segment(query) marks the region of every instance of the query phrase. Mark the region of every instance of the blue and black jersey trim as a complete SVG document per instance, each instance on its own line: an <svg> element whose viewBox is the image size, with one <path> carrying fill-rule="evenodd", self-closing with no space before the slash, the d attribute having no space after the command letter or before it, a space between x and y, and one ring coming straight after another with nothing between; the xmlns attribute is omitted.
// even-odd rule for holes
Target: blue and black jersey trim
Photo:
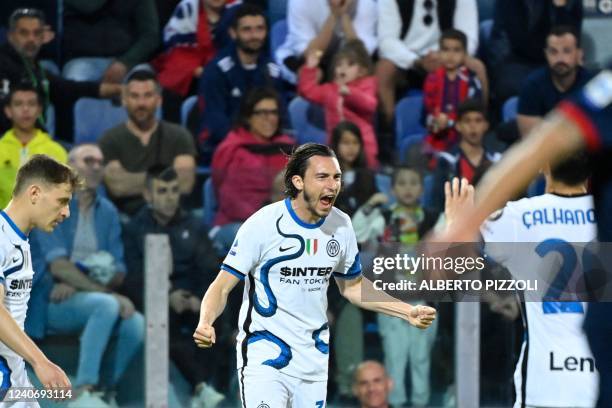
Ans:
<svg viewBox="0 0 612 408"><path fill-rule="evenodd" d="M4 278L1 279L3 279L16 272L21 270L24 264L24 259L25 257L23 251L19 245L14 245L15 248L20 252L21 256L21 263L10 268L3 272Z"/></svg>
<svg viewBox="0 0 612 408"><path fill-rule="evenodd" d="M221 265L221 269L237 277L238 279L243 280L244 280L246 276L245 274L230 266L224 263L224 264Z"/></svg>
<svg viewBox="0 0 612 408"><path fill-rule="evenodd" d="M8 215L2 210L0 210L0 215L4 218L14 231L21 239L25 240L29 239L28 238L19 228Z"/></svg>
<svg viewBox="0 0 612 408"><path fill-rule="evenodd" d="M291 205L291 201L289 197L285 199L285 204L288 211L294 221L300 226L309 229L315 229L321 226L325 221L325 217L323 217L316 223L311 224L305 222L300 219L293 209Z"/></svg>
<svg viewBox="0 0 612 408"><path fill-rule="evenodd" d="M353 263L346 273L337 272L333 272L333 276L338 278L347 279L353 279L361 276L362 272L360 258L359 253L357 253Z"/></svg>
<svg viewBox="0 0 612 408"><path fill-rule="evenodd" d="M266 330L252 332L245 340L247 344L251 344L261 340L265 340L277 345L280 349L280 355L274 359L269 359L261 363L279 370L287 366L292 358L292 354L291 347L283 340L277 336Z"/></svg>

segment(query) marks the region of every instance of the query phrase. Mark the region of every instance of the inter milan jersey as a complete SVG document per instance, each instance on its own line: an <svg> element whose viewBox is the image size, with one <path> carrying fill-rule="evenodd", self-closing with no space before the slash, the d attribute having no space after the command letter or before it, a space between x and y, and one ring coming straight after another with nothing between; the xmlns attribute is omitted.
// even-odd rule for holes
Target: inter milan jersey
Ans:
<svg viewBox="0 0 612 408"><path fill-rule="evenodd" d="M4 287L4 305L12 317L23 331L34 272L32 266L29 243L26 236L19 229L4 211L0 211L0 282ZM18 356L13 351L0 342L0 356Z"/></svg>
<svg viewBox="0 0 612 408"><path fill-rule="evenodd" d="M315 224L309 224L300 220L292 208L290 199L263 207L242 225L222 266L223 270L246 280L243 295L243 301L239 316L239 333L237 341L238 368L263 364L273 367L288 375L311 381L327 381L329 346L329 330L327 320L327 291L330 278L353 279L361 276L361 268L356 239L349 216L334 207L330 214Z"/></svg>
<svg viewBox="0 0 612 408"><path fill-rule="evenodd" d="M520 296L525 334L514 376L517 400L514 408L525 406L552 407L593 407L597 398L598 382L598 373L582 327L587 307L585 302L559 302L548 296L550 288L542 288L544 292L538 301L525 301L524 297ZM588 243L596 238L596 225L592 197L588 195L568 197L551 194L539 196L508 203L506 207L483 224L481 231L486 244L485 251L508 269L515 279L526 279L537 277L540 282L557 282L564 277L557 261L561 258L568 268L574 259L583 259L584 246L569 243Z"/></svg>

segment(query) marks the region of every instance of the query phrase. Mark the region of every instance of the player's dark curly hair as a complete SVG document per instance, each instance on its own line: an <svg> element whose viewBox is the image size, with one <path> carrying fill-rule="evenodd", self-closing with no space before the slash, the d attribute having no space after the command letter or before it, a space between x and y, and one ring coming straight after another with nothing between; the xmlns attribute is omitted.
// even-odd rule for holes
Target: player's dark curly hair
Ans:
<svg viewBox="0 0 612 408"><path fill-rule="evenodd" d="M292 177L298 175L303 178L304 178L306 170L308 166L308 161L311 157L316 156L331 157L335 158L336 156L333 150L329 146L316 143L306 143L296 148L291 155L287 164L284 177L285 191L285 195L291 198L296 198L299 192L292 182Z"/></svg>

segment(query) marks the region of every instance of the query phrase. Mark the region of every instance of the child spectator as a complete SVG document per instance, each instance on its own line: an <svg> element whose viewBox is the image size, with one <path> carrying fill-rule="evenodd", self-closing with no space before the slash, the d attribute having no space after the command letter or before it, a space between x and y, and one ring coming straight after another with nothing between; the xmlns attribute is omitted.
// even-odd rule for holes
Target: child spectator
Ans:
<svg viewBox="0 0 612 408"><path fill-rule="evenodd" d="M365 206L358 210L352 220L358 242L362 243L377 239L381 244L378 253L388 256L392 253L410 252L415 244L433 227L436 221L436 215L421 207L419 203L423 192L423 178L419 171L411 167L399 167L394 170L392 178L392 193L397 201L388 210L380 207L386 203L386 197L374 196ZM403 406L408 402L405 387L405 378L406 366L410 364L411 382L411 403L415 406L427 406L430 396L430 354L437 331L437 321L426 331L415 329L405 322L378 314L379 331L382 339L385 367L396 385L391 391L389 402L396 406Z"/></svg>
<svg viewBox="0 0 612 408"><path fill-rule="evenodd" d="M332 67L333 82L319 84L318 78L319 72L318 68L323 52L317 50L310 53L307 57L306 66L301 69L299 76L298 93L313 103L322 105L325 111L327 131L331 137L332 130L341 121L347 120L353 122L360 128L363 138L364 148L368 166L374 169L378 164L377 156L378 147L373 127L374 116L377 108L377 87L375 77L371 75L372 69L372 63L366 49L360 40L349 40L334 56Z"/></svg>
<svg viewBox="0 0 612 408"><path fill-rule="evenodd" d="M502 158L500 153L488 151L483 144L483 139L489 127L485 107L481 100L470 99L461 103L457 110L457 121L456 126L459 136L459 144L447 152L439 153L436 169L434 173L434 186L432 190L435 197L431 200L433 210L439 213L444 210L444 181L450 181L453 177L466 178L470 184L475 185L492 164Z"/></svg>
<svg viewBox="0 0 612 408"><path fill-rule="evenodd" d="M331 146L337 156L342 172L342 190L335 203L336 207L340 209L351 216L373 195L377 193L376 180L375 172L369 168L367 166L362 135L360 129L355 123L345 121L340 123L332 130Z"/></svg>
<svg viewBox="0 0 612 408"><path fill-rule="evenodd" d="M455 29L445 30L440 39L440 55L442 66L427 76L424 86L424 103L427 116L427 126L430 132L425 139L425 151L446 151L456 142L457 134L454 125L457 115L457 107L463 100L473 97L481 97L481 83L474 73L465 67L467 52L467 36L462 32Z"/></svg>

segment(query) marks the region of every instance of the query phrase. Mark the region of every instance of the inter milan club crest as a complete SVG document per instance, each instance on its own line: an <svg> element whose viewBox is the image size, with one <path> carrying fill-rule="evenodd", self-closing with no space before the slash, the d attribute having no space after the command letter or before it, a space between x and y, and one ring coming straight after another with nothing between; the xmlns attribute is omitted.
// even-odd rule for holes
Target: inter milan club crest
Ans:
<svg viewBox="0 0 612 408"><path fill-rule="evenodd" d="M331 239L327 244L326 249L327 253L330 257L334 257L337 256L340 251L340 245L338 241L334 239Z"/></svg>
<svg viewBox="0 0 612 408"><path fill-rule="evenodd" d="M263 402L256 407L258 408L269 408L271 407L267 404Z"/></svg>

